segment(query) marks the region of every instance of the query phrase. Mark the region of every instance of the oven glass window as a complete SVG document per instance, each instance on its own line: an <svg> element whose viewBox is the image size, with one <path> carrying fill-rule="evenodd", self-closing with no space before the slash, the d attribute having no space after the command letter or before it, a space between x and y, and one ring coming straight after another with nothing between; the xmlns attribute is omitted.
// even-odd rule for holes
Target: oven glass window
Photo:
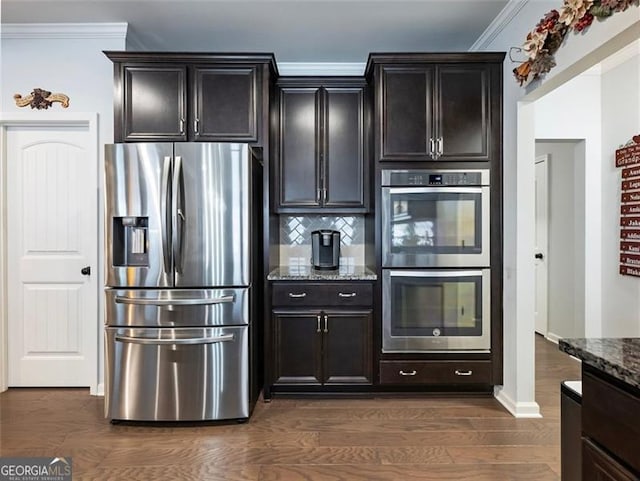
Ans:
<svg viewBox="0 0 640 481"><path fill-rule="evenodd" d="M482 276L448 277L406 277L396 277L392 278L391 315L391 335L399 337L432 336L479 336L482 332Z"/></svg>
<svg viewBox="0 0 640 481"><path fill-rule="evenodd" d="M469 254L482 253L481 236L481 193L409 193L407 194L393 194L390 199L391 224L389 229L391 252L396 253L427 253L454 254L458 253Z"/></svg>

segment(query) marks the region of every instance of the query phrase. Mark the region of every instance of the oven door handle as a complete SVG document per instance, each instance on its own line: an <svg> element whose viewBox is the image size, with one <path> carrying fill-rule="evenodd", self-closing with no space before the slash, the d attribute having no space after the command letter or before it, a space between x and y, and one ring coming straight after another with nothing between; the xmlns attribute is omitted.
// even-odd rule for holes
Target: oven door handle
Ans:
<svg viewBox="0 0 640 481"><path fill-rule="evenodd" d="M479 194L483 193L483 187L479 186L460 187L438 186L423 187L383 187L383 189L391 195L398 194L418 194L441 193L456 193Z"/></svg>
<svg viewBox="0 0 640 481"><path fill-rule="evenodd" d="M117 335L113 338L117 342L146 345L187 345L208 344L224 342L230 342L234 340L234 334L225 334L225 335L213 337L203 337L179 339L161 339L145 338Z"/></svg>
<svg viewBox="0 0 640 481"><path fill-rule="evenodd" d="M139 298L135 298L119 296L115 296L115 302L119 304L146 305L161 306L183 306L208 305L226 303L232 303L235 299L235 295L228 295L215 298L187 299L159 299Z"/></svg>

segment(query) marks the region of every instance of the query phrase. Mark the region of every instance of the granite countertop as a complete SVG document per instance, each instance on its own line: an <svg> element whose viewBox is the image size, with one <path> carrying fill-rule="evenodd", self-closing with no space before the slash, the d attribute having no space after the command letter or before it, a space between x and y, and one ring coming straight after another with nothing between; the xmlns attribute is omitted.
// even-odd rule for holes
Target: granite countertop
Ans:
<svg viewBox="0 0 640 481"><path fill-rule="evenodd" d="M559 343L560 350L580 359L585 363L610 375L640 390L640 338L589 338L587 339L561 339Z"/></svg>
<svg viewBox="0 0 640 481"><path fill-rule="evenodd" d="M377 280L377 275L372 270L365 266L357 265L351 265L341 266L336 270L318 270L314 269L309 265L302 265L298 266L281 266L274 269L267 276L267 280L289 280L304 281L308 280L319 281L325 280L332 281L340 281L349 280L353 281L364 280Z"/></svg>

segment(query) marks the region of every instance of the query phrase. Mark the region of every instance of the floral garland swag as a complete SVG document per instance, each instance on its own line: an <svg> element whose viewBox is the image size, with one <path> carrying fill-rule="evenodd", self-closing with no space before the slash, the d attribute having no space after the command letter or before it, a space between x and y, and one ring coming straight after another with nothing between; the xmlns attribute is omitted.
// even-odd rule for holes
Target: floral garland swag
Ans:
<svg viewBox="0 0 640 481"><path fill-rule="evenodd" d="M534 80L548 72L556 65L554 55L561 45L567 33L572 30L581 32L591 25L594 18L603 19L612 15L616 12L626 11L632 5L639 6L640 0L565 0L559 11L554 9L547 13L527 36L523 47L528 59L513 70L516 80L522 85L530 79Z"/></svg>

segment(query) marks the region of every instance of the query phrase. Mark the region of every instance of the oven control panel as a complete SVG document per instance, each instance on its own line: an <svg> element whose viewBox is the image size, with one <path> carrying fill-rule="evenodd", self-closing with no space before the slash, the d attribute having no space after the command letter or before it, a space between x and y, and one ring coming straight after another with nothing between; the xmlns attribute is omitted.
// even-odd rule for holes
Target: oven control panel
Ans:
<svg viewBox="0 0 640 481"><path fill-rule="evenodd" d="M433 171L429 170L382 170L382 186L478 186L489 185L489 170L484 170L463 171L445 170Z"/></svg>

